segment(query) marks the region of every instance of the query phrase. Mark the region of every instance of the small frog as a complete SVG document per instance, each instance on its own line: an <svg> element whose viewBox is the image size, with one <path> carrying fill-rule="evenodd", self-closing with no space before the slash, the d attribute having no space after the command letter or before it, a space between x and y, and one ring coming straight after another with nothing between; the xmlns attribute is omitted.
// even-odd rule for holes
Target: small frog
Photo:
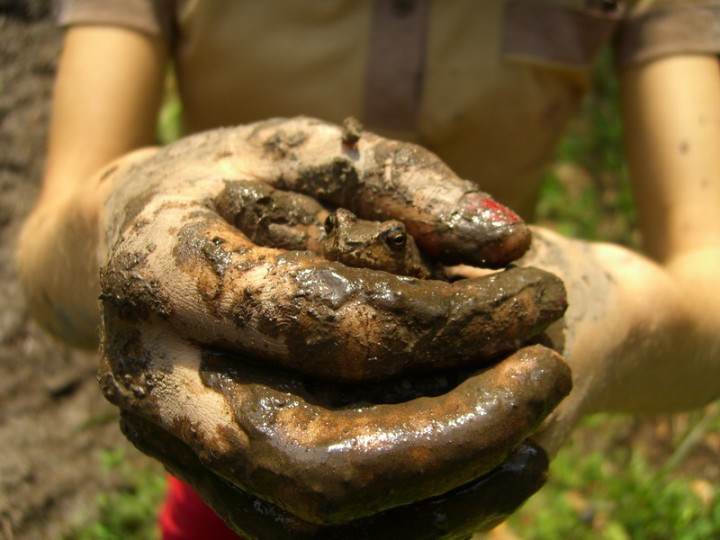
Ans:
<svg viewBox="0 0 720 540"><path fill-rule="evenodd" d="M360 219L349 210L341 208L330 213L325 220L324 225L325 234L319 239L320 250L323 256L329 260L340 262L348 266L381 270L396 274L420 278L437 277L438 272L423 256L402 222L393 220L381 222Z"/></svg>

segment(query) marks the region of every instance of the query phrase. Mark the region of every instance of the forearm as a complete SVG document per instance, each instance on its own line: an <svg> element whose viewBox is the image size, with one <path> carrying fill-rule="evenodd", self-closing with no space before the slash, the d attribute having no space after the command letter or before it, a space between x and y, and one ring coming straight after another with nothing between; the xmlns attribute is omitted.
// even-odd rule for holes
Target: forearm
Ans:
<svg viewBox="0 0 720 540"><path fill-rule="evenodd" d="M611 274L617 281L617 309L613 311L620 322L626 315L625 336L610 362L612 367L607 388L595 405L596 410L653 413L685 410L705 405L720 395L720 319L705 307L719 302L716 285L706 279L709 271L720 272L719 266L701 268L689 273L677 272L673 267L661 266L614 247L619 256L610 253L606 259L621 264Z"/></svg>
<svg viewBox="0 0 720 540"><path fill-rule="evenodd" d="M665 265L686 253L720 245L720 154L717 150L720 143L720 64L715 56L672 56L628 69L621 74L624 127L628 161L640 222L644 250L649 256Z"/></svg>
<svg viewBox="0 0 720 540"><path fill-rule="evenodd" d="M720 394L720 318L715 307L720 301L713 280L720 270L718 253L703 252L677 262L672 266L665 267L618 246L570 240L542 229L535 229L533 249L522 261L554 272L564 280L568 291L569 308L565 318L564 353L575 370L575 388L569 400L580 404L578 415L601 411L654 412L678 410L702 406ZM591 365L604 367L598 370L583 368ZM702 258L702 271L698 272L698 258Z"/></svg>
<svg viewBox="0 0 720 540"><path fill-rule="evenodd" d="M44 203L38 205L27 220L20 235L17 256L20 281L24 289L30 314L54 335L77 346L92 347L97 346L99 314L97 299L99 293L97 249L98 232L96 218L85 211L79 201L69 194L61 199L46 199Z"/></svg>
<svg viewBox="0 0 720 540"><path fill-rule="evenodd" d="M26 221L19 237L17 256L19 278L24 290L29 312L40 324L60 339L79 347L93 348L97 346L100 314L98 298L100 293L99 272L107 246L103 245L102 217L109 194L118 187L116 177L110 174L114 170L143 160L154 152L154 147L130 153L116 160L85 180L69 186L66 191L55 197L42 197Z"/></svg>
<svg viewBox="0 0 720 540"><path fill-rule="evenodd" d="M96 346L98 321L99 217L110 186L97 171L113 160L139 147L153 144L155 122L165 71L166 45L158 39L118 27L84 25L72 28L66 33L55 86L47 162L40 197L19 238L18 259L20 278L26 294L30 314L57 336L75 345L89 347Z"/></svg>
<svg viewBox="0 0 720 540"><path fill-rule="evenodd" d="M720 139L720 74L717 57L710 55L674 55L628 68L621 74L623 111L628 160L639 212L644 249L657 264L646 261L641 265L619 267L617 271L625 288L628 305L636 305L632 344L617 373L635 386L643 386L635 400L647 404L647 409L657 410L656 403L669 410L702 405L720 394L720 338L720 289L716 283L720 272L720 155L717 150ZM633 365L644 367L633 372Z"/></svg>
<svg viewBox="0 0 720 540"><path fill-rule="evenodd" d="M115 188L113 180L106 175L119 161L132 162L146 152L141 150L119 159L84 180L66 183L65 192L58 191L52 196L41 196L32 212L26 220L19 236L16 256L19 278L24 291L29 314L55 336L77 347L94 348L98 345L100 312L98 298L100 293L99 272L105 250L102 244L101 218L108 195Z"/></svg>

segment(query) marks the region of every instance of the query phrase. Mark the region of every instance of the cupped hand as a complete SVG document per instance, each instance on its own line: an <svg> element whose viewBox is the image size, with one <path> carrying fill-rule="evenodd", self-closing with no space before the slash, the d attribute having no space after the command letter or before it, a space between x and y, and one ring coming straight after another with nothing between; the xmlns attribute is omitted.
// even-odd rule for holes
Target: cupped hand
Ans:
<svg viewBox="0 0 720 540"><path fill-rule="evenodd" d="M415 146L363 134L358 141L334 126L308 119L272 121L197 135L151 154L117 163L102 173L111 193L102 216L105 258L101 277L103 313L103 357L99 379L106 396L124 411L125 431L137 446L162 460L174 473L190 482L235 529L251 536L266 535L270 525L308 536L362 534L362 524L417 520L422 508L439 508L437 515L461 515L436 529L466 531L490 524L514 509L543 482L543 452L521 444L570 390L570 371L557 354L539 345L530 346L565 309L564 287L553 275L531 268L513 268L481 278L456 281L420 280L373 269L350 267L306 250L322 242L321 225L327 210L309 197L282 193L300 191L330 207L347 207L365 219L402 221L423 251L443 262L503 267L522 254L530 241L527 228L515 215L455 175L433 155ZM489 504L489 485L498 504ZM456 512L468 503L474 511Z"/></svg>

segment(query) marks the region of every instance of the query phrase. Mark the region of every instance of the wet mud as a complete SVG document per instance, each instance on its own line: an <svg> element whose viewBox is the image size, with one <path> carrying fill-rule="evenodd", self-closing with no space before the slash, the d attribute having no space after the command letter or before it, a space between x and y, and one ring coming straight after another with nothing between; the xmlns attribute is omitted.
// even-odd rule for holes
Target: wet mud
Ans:
<svg viewBox="0 0 720 540"><path fill-rule="evenodd" d="M100 378L106 396L126 412L124 426L130 440L197 487L237 529L251 536L256 524L328 538L342 530L357 535L353 523L389 520L385 512L416 518L413 508L431 509L437 500L442 512L464 514L454 525L461 531L498 519L492 504L472 517L450 501L460 492L487 499L484 488L461 488L496 470L508 475L518 454L529 455L523 443L571 388L569 368L555 352L535 344L566 309L565 289L558 278L537 269L512 267L478 279L441 280L435 270L438 264L464 263L504 268L525 251L531 236L518 217L454 174L432 154L416 146L386 141L368 133L301 118L209 132L163 148L146 161L110 172L119 186L108 201L107 258L101 280L105 333ZM539 459L494 497L502 509L513 508L543 482ZM166 453L165 445L191 457L186 460ZM254 516L240 508L253 499ZM216 499L235 490L238 498ZM212 471L208 481L198 470Z"/></svg>
<svg viewBox="0 0 720 540"><path fill-rule="evenodd" d="M384 539L411 538L416 540L455 539L469 539L476 530L492 528L512 513L545 483L548 460L542 449L526 441L512 452L503 464L482 477L439 496L336 525L322 525L305 521L269 502L240 489L224 478L205 467L191 449L178 439L168 434L158 435L156 427L141 417L124 412L121 425L125 434L142 451L165 463L171 473L194 486L230 527L248 539L296 540L307 539L325 540Z"/></svg>
<svg viewBox="0 0 720 540"><path fill-rule="evenodd" d="M570 370L556 353L539 346L524 349L505 360L495 369L470 375L456 387L435 397L420 397L389 405L357 402L337 409L323 400L323 394L312 394L306 382L277 372L273 374L247 366L238 369L232 358L209 354L204 354L201 372L204 384L223 395L234 412L235 422L250 439L250 447L239 455L227 454L221 458L208 458L206 465L248 490L276 503L304 519L315 522L341 522L441 494L481 476L500 464L511 450L519 445L571 389Z"/></svg>
<svg viewBox="0 0 720 540"><path fill-rule="evenodd" d="M227 351L242 350L245 355L296 371L335 380L382 380L404 372L417 372L463 365L484 366L542 333L566 308L564 286L555 276L532 268L514 268L482 278L453 282L407 278L380 271L349 267L306 251L282 251L251 246L226 225L203 218L185 227L192 231L193 242L177 248L174 253L180 271L191 277L205 303L203 310L219 317L210 345ZM189 337L208 342L203 330L179 313L171 322ZM183 228L177 236L188 236Z"/></svg>

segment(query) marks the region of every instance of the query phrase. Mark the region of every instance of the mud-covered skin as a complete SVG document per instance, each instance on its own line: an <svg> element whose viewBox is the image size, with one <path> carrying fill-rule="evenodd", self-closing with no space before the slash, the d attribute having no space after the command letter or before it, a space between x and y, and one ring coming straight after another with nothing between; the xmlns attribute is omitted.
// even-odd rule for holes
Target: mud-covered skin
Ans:
<svg viewBox="0 0 720 540"><path fill-rule="evenodd" d="M253 441L248 452L207 461L208 466L224 475L230 469L234 478L241 476L246 482L242 487L256 493L262 490L280 495L277 499L296 498L295 513L311 521L339 522L414 502L420 493L424 498L441 494L481 476L498 465L506 458L509 448L516 448L569 391L571 384L570 371L555 352L539 346L523 349L503 362L499 368L470 376L455 389L437 396L416 398L392 405L370 403L336 409L296 379L276 374L274 378L245 366L239 369L210 355L203 359L202 376L206 385L221 393L234 413L235 422ZM516 403L516 394L524 395L525 403Z"/></svg>
<svg viewBox="0 0 720 540"><path fill-rule="evenodd" d="M305 192L336 207L347 208L366 219L381 221L392 219L401 214L410 233L424 252L445 264L466 263L485 267L498 268L506 265L526 251L530 243L530 232L520 218L509 209L497 203L470 182L458 179L452 171L432 153L415 145L387 140L377 141L368 133L353 148L343 148L343 155L323 163L304 162L277 182L278 187ZM372 152L363 152L369 139L373 144Z"/></svg>
<svg viewBox="0 0 720 540"><path fill-rule="evenodd" d="M289 250L311 250L317 252L321 251L320 238L324 235L323 224L329 211L315 199L303 194L275 189L267 183L254 180L227 180L224 188L215 199L213 203L219 215L239 230L253 243L264 246Z"/></svg>
<svg viewBox="0 0 720 540"><path fill-rule="evenodd" d="M544 451L531 443L524 443L510 454L503 464L489 473L448 493L414 504L395 508L370 516L335 525L321 525L305 521L264 500L243 491L206 468L198 459L195 453L178 439L166 433L158 434L156 427L143 418L124 412L121 423L123 431L141 450L165 463L171 473L196 487L207 501L230 527L247 539L295 540L311 539L320 540L395 540L399 538L411 538L415 540L468 540L475 531L492 528L514 512L522 503L545 483L548 461Z"/></svg>
<svg viewBox="0 0 720 540"><path fill-rule="evenodd" d="M526 347L496 367L470 376L454 390L435 397L420 397L395 405L365 403L353 406L334 407L310 389L306 382L279 372L269 372L251 365L237 366L235 357L208 353L201 360L201 381L224 398L233 413L233 422L224 423L217 441L202 440L200 425L185 418L175 426L175 433L194 452L202 465L246 492L253 494L308 523L342 523L421 500L436 497L473 482L499 466L571 389L570 371L557 354L541 346ZM118 382L105 363L101 369L101 380L107 395L117 403L133 398L119 389ZM498 518L479 507L474 515L463 518L473 523ZM544 480L544 472L536 471L528 479L535 490ZM500 491L493 494L505 504L513 503L516 486L511 486L507 500ZM142 449L157 445L158 441L145 441L131 436L131 440ZM234 512L235 499L225 500L226 512ZM152 422L160 420L147 408L142 414ZM123 409L139 414L133 405L125 401ZM160 441L173 437L159 433ZM515 397L519 394L525 398L521 404Z"/></svg>
<svg viewBox="0 0 720 540"><path fill-rule="evenodd" d="M344 380L382 380L404 372L423 371L461 365L485 365L512 351L541 332L565 311L564 289L559 279L534 268L514 268L482 278L449 283L396 276L386 272L348 267L306 251L283 251L254 245L216 215L201 209L167 207L152 220L156 228L168 217L170 226L163 235L176 237L180 241L166 253L158 243L146 255L118 256L101 274L105 307L132 320L153 315L167 320L180 336L226 350L239 350L251 358L315 376ZM198 324L197 309L208 315ZM145 237L130 237L131 246ZM172 290L183 290L183 295L172 297ZM164 271L151 277L153 266ZM192 310L185 304L192 300Z"/></svg>
<svg viewBox="0 0 720 540"><path fill-rule="evenodd" d="M375 270L349 267L310 252L259 246L262 235L292 229L291 238L302 238L317 216L279 212L254 234L243 234L229 193L246 180L306 190L331 205L350 206L366 219L398 218L413 223L421 246L452 260L476 261L488 241L507 263L527 233L511 213L488 214L479 206L473 214L467 200L478 202L479 194L420 149L365 134L349 149L339 128L308 119L269 122L203 134L164 148L148 159L115 167L104 180L115 185L104 215L106 257L101 276L104 333L100 382L106 397L123 409L152 423L159 437L172 436L191 448L202 464L249 493L307 521L322 523L357 519L365 513L433 497L476 478L501 463L570 389L566 365L557 357L537 348L521 349L522 362L506 359L479 376L494 382L473 387L473 378L437 396L372 406L361 401L338 407L315 402L297 386L288 387L288 400L279 399L270 376L260 386L246 379L256 369L284 369L289 382L308 374L320 382L388 380L406 373L491 364L533 340L566 309L564 287L554 276L538 270L514 268L482 278L448 282L409 278ZM339 463L304 475L302 461L325 454L330 440L337 444ZM234 363L210 378L202 355L211 349L225 352ZM411 465L424 462L434 480L414 482L425 473ZM386 468L389 456L403 467ZM392 485L409 485L388 496ZM534 383L544 373L548 383ZM357 493L366 504L356 506ZM270 454L280 461L267 463Z"/></svg>
<svg viewBox="0 0 720 540"><path fill-rule="evenodd" d="M348 208L361 218L379 221L396 219L400 216L422 251L446 264L463 263L487 267L503 267L523 254L530 244L530 231L517 215L478 189L476 184L459 178L434 154L416 145L384 139L366 132L351 147L343 143L341 129L312 119L277 119L241 127L214 131L187 138L169 148L163 149L155 163L158 177L170 178L170 171L162 171L168 159L182 165L172 171L173 182L208 180L212 170L215 180L262 180L276 187L304 193L335 208ZM126 191L133 194L124 203L130 206L130 214L144 205L143 191L150 198L152 192L137 186ZM207 186L206 193L218 191L216 187Z"/></svg>

